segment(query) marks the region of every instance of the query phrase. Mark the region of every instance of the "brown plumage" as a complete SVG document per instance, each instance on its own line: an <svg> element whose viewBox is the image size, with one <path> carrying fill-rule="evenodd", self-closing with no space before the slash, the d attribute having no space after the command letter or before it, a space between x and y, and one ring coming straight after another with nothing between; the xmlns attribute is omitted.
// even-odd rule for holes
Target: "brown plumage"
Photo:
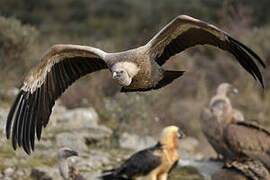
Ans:
<svg viewBox="0 0 270 180"><path fill-rule="evenodd" d="M253 122L249 122L241 121L243 122L238 122L229 124L224 130L224 139L227 145L232 152L237 155L240 156L244 155L262 162L269 171L270 169L270 131L257 124Z"/></svg>
<svg viewBox="0 0 270 180"><path fill-rule="evenodd" d="M264 62L254 52L244 45L233 38L225 32L212 25L188 16L183 15L175 18L150 40L146 45L126 51L117 53L107 53L101 50L92 47L75 45L55 45L41 58L41 62L26 78L21 88L9 113L6 126L6 134L9 139L12 132L12 143L14 150L18 145L24 148L25 152L30 153L34 148L35 135L40 140L42 128L48 124L49 118L56 99L74 82L81 77L87 74L104 69L108 69L112 72L112 76L122 87L122 92L141 91L146 91L154 89L158 89L169 84L175 79L183 75L183 71L166 71L161 66L172 56L196 45L211 45L227 51L235 56L241 66L263 85L263 80L260 71L255 62L256 61L265 68Z"/></svg>
<svg viewBox="0 0 270 180"><path fill-rule="evenodd" d="M206 108L202 111L200 121L201 128L204 134L208 141L217 153L219 159L222 155L224 159L232 158L234 154L231 152L224 141L223 132L224 128L230 123L235 121L243 121L243 115L237 110L233 110L230 100L226 95L230 92L238 93L237 89L231 85L227 83L221 83L217 89L217 93L210 101L209 108L211 109Z"/></svg>
<svg viewBox="0 0 270 180"><path fill-rule="evenodd" d="M212 179L215 180L270 180L270 175L268 171L260 161L255 160L248 158L243 157L241 158L236 159L229 161L225 163L223 168L219 170L214 174Z"/></svg>
<svg viewBox="0 0 270 180"><path fill-rule="evenodd" d="M145 177L149 180L167 180L168 176L170 172L177 164L179 157L177 150L178 144L178 138L182 138L183 134L178 127L174 126L167 126L162 132L160 140L155 146L142 150L138 152L133 155L121 165L117 168L112 170L106 171L101 178L103 180L131 180L135 179L139 177Z"/></svg>
<svg viewBox="0 0 270 180"><path fill-rule="evenodd" d="M65 180L85 180L85 178L81 175L78 172L74 167L68 165L67 159L70 157L74 156L78 156L78 153L70 148L64 147L60 149L59 149L57 153L57 161L59 170L61 177Z"/></svg>

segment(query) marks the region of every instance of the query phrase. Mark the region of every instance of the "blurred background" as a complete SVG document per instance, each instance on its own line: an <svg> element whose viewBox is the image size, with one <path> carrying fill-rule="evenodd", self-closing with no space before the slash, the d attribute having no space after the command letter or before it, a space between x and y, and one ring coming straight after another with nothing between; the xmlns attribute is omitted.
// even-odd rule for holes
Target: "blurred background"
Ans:
<svg viewBox="0 0 270 180"><path fill-rule="evenodd" d="M46 0L0 0L0 107L7 112L15 96L7 93L13 87L19 88L24 78L32 67L39 63L40 58L51 45L63 43L86 45L96 47L108 52L120 51L138 47L148 42L161 28L178 15L183 14L189 15L211 23L228 32L234 37L253 49L264 61L267 65L270 64L270 21L269 0L255 1L251 0L155 0ZM267 127L270 127L270 71L268 66L263 72L266 88L262 89L254 79L245 72L230 54L212 47L194 47L174 57L166 65L167 69L179 69L187 71L184 76L158 91L153 91L145 93L135 93L123 94L119 93L120 88L112 79L110 73L106 71L98 72L82 78L70 87L60 99L59 104L68 110L81 107L86 108L92 107L96 111L99 118L99 123L105 126L112 131L109 144L113 147L119 147L119 139L125 131L142 137L146 136L157 137L164 126L173 124L179 126L187 135L196 139L199 144L194 151L206 147L206 155L210 150L200 130L199 119L203 107L207 106L211 97L215 94L216 88L221 82L229 82L239 89L239 94L231 96L233 106L244 112L245 119L255 120ZM5 118L1 123L1 131L3 130ZM44 137L49 130L45 130ZM11 151L8 147L5 151Z"/></svg>

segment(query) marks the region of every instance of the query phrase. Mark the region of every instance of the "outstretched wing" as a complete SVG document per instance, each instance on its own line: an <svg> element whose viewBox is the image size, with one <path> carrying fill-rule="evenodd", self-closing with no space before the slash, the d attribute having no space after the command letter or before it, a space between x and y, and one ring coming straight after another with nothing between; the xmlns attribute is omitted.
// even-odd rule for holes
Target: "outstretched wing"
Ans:
<svg viewBox="0 0 270 180"><path fill-rule="evenodd" d="M75 81L86 74L96 71L107 68L107 63L103 60L106 54L106 53L98 49L86 46L72 45L55 45L41 58L41 62L29 75L24 82L11 108L7 118L6 131L7 138L9 139L12 133L12 140L13 148L16 149L18 143L19 147L23 147L26 153L30 154L34 149L35 133L39 141L41 137L42 127L46 127L53 107L57 98Z"/></svg>
<svg viewBox="0 0 270 180"><path fill-rule="evenodd" d="M150 52L151 56L155 58L156 62L160 65L162 65L172 56L183 51L188 48L197 45L210 45L215 46L229 52L233 54L246 71L247 71L264 86L262 76L260 71L253 59L254 59L264 67L265 65L258 55L253 52L252 50L233 38L225 32L212 25L194 18L184 15L182 15L177 17L173 20L167 25L146 44L147 47L150 48Z"/></svg>

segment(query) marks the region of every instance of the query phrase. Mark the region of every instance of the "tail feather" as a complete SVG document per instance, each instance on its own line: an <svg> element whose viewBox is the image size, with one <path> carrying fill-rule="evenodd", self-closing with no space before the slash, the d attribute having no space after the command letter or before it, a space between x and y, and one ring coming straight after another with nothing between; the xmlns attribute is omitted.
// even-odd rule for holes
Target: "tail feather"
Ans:
<svg viewBox="0 0 270 180"><path fill-rule="evenodd" d="M154 89L158 89L167 85L174 81L176 79L183 75L185 71L176 71L166 70L163 74L163 79L161 79Z"/></svg>
<svg viewBox="0 0 270 180"><path fill-rule="evenodd" d="M163 76L163 77L156 85L156 86L144 89L128 89L124 87L122 87L120 92L140 92L154 90L159 89L169 84L175 80L176 79L183 75L185 71L172 71L166 70L168 71L164 71Z"/></svg>

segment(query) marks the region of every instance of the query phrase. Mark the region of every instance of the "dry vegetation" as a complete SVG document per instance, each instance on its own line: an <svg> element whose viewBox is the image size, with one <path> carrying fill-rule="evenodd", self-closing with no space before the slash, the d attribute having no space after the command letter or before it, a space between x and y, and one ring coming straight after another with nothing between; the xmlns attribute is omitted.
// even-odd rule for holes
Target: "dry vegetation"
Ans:
<svg viewBox="0 0 270 180"><path fill-rule="evenodd" d="M152 35L158 31L161 27L178 14L186 14L197 17L215 24L229 32L256 51L264 60L266 64L270 64L270 28L269 15L263 16L263 9L270 6L269 0L265 0L255 4L251 1L240 1L226 0L222 1L210 0L171 0L166 3L161 0L151 0L146 2L142 0L95 0L89 1L85 0L31 1L22 0L18 2L7 0L1 0L0 5L0 14L6 17L0 17L0 87L7 86L19 86L24 75L34 64L38 63L38 58L54 43L69 43L84 44L98 47L108 51L116 51L138 46L148 41ZM240 95L232 97L233 105L244 112L247 119L254 119L270 126L270 91L269 87L270 77L269 67L264 70L266 88L264 92L248 74L242 70L238 64L234 62L231 56L214 48L202 47L196 47L176 56L168 63L167 67L173 69L183 69L188 71L183 77L172 84L160 90L146 93L138 93L122 94L118 93L119 88L111 79L111 75L107 72L99 72L81 79L68 90L61 98L62 102L69 108L81 106L94 106L102 118L103 122L115 130L115 138L122 131L136 132L140 134L156 134L164 125L173 124L181 126L187 134L200 137L198 118L203 107L208 104L209 98L213 95L218 84L225 81L233 84L240 90Z"/></svg>

